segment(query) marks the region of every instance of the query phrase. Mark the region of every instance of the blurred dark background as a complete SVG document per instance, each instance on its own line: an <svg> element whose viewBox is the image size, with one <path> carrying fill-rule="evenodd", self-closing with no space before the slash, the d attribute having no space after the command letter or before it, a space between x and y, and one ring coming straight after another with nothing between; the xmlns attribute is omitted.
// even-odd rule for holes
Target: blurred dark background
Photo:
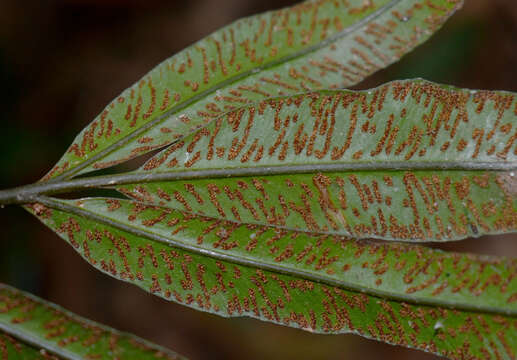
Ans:
<svg viewBox="0 0 517 360"><path fill-rule="evenodd" d="M158 63L188 45L224 25L240 17L293 4L294 0L146 0L54 0L38 1L0 0L0 189L37 181L57 161L79 131L97 115L107 103ZM348 335L334 336L314 335L249 319L223 319L160 300L132 286L112 279L94 270L60 239L21 209L10 207L0 211L0 280L39 295L79 314L140 336L176 350L192 359L355 359L358 355L363 359L434 359L438 357L390 346ZM430 80L466 87L517 91L517 5L514 0L466 0L465 7L430 41L399 63L377 74L356 87L366 88L397 78L423 77ZM485 238L449 245L449 249L501 255L517 255L515 236Z"/></svg>

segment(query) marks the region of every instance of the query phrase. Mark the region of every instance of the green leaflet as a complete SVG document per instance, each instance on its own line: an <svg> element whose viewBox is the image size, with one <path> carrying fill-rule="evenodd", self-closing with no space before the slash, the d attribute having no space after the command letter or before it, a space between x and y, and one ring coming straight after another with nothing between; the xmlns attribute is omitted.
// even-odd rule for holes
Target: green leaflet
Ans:
<svg viewBox="0 0 517 360"><path fill-rule="evenodd" d="M424 41L462 4L461 0L352 0L346 1L314 0L304 2L291 8L270 12L238 21L216 32L162 63L116 99L87 127L80 133L64 156L44 179L58 178L62 179L93 170L108 167L169 144L228 111L268 97L298 93L316 89L348 87L359 82L371 73L392 63Z"/></svg>
<svg viewBox="0 0 517 360"><path fill-rule="evenodd" d="M127 195L141 202L165 206L191 212L195 214L244 223L275 226L280 228L364 238L374 238L420 242L427 241L448 241L491 234L508 233L517 229L517 198L505 191L505 182L515 182L506 172L426 171L405 171L400 172L378 171L327 173L246 177L145 183L126 186L120 189Z"/></svg>
<svg viewBox="0 0 517 360"><path fill-rule="evenodd" d="M102 271L120 279L134 283L156 295L202 310L225 316L248 316L313 332L324 333L355 333L367 337L447 356L452 359L514 359L517 351L517 323L513 317L485 314L460 310L451 310L438 306L431 307L384 299L288 275L234 263L180 249L155 241L79 216L37 204L32 208L44 223L54 229L93 265ZM84 200L79 203L79 207L100 206L99 200ZM150 216L147 209L132 215L146 218ZM118 211L118 204L114 201L111 205L113 211ZM458 256L459 264L467 259ZM479 260L469 259L474 263Z"/></svg>
<svg viewBox="0 0 517 360"><path fill-rule="evenodd" d="M125 194L139 201L165 206L198 214L237 222L276 226L282 228L366 238L370 237L410 241L444 241L515 231L517 227L516 177L512 173L517 167L517 102L514 94L505 92L469 91L419 80L394 82L369 91L325 91L266 100L229 113L181 140L155 156L133 174L140 182L118 188Z"/></svg>
<svg viewBox="0 0 517 360"><path fill-rule="evenodd" d="M406 244L363 242L341 237L305 233L194 216L188 213L126 200L108 199L82 199L66 201L43 202L47 205L129 233L177 248L181 248L193 253L273 272L283 273L352 290L402 301L513 315L517 315L517 262L498 258L485 258L444 252ZM76 249L86 250L88 243L73 240L79 228L71 229L72 223L63 222L60 226L52 225L53 229L65 234ZM134 280L135 269L126 267L121 277ZM129 251L127 247L118 250L119 261L123 262ZM98 236L96 230L90 229L90 239Z"/></svg>
<svg viewBox="0 0 517 360"><path fill-rule="evenodd" d="M172 360L184 358L168 350L128 334L120 333L112 329L84 319L36 297L0 283L0 359L58 359L50 354L66 359L133 359L137 360L152 359Z"/></svg>

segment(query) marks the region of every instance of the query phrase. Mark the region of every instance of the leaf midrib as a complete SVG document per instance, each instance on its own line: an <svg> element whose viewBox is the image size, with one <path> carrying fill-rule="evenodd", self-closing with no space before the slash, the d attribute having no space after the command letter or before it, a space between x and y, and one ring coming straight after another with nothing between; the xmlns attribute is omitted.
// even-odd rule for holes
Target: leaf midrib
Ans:
<svg viewBox="0 0 517 360"><path fill-rule="evenodd" d="M394 7L405 0L392 0L387 4L354 24L315 45L310 46L292 54L276 60L253 68L247 71L227 79L203 91L184 102L172 108L154 120L144 125L111 145L104 150L76 166L47 182L55 182L65 179L67 180L72 178L79 172L92 164L105 157L126 144L151 128L161 123L170 117L221 89L255 73L270 69L319 50L334 42L346 37L369 22L381 16ZM170 142L172 143L180 139L175 139ZM224 115L224 113L217 116ZM184 50L185 51L191 47Z"/></svg>
<svg viewBox="0 0 517 360"><path fill-rule="evenodd" d="M402 161L398 162L384 161L382 162L351 162L315 164L269 166L249 167L221 168L198 170L179 170L167 172L155 172L151 173L139 172L131 172L120 174L91 177L85 177L71 180L42 182L6 190L0 190L0 204L24 204L33 202L36 197L43 195L51 195L88 189L140 183L186 180L260 176L286 175L339 172L344 171L350 172L401 171L435 170L440 171L490 171L505 172L517 170L517 162L513 161L482 162L456 161L414 162Z"/></svg>
<svg viewBox="0 0 517 360"><path fill-rule="evenodd" d="M310 272L262 262L255 259L223 253L217 250L211 250L173 239L167 238L149 231L140 230L135 226L126 225L115 220L96 214L93 212L75 207L55 199L46 197L40 197L35 200L44 205L57 210L67 212L109 226L125 231L135 236L142 237L197 254L236 264L301 278L312 281L342 288L351 291L365 293L369 295L394 301L411 303L418 305L437 306L478 313L503 315L506 316L517 317L517 310L503 310L498 308L487 306L475 306L453 301L436 300L424 297L401 294L396 294L386 291L381 291L375 288L365 287L347 282L333 279Z"/></svg>

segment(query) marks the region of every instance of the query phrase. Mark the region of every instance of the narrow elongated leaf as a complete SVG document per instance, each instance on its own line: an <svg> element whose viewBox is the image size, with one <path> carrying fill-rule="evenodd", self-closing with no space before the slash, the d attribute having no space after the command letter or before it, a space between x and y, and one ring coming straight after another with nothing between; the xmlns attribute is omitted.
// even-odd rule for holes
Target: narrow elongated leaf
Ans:
<svg viewBox="0 0 517 360"><path fill-rule="evenodd" d="M228 111L268 97L326 88L347 87L357 83L373 72L392 63L424 41L462 4L461 0L351 0L345 1L313 0L303 2L297 6L241 20L214 33L164 62L116 99L76 138L67 152L45 179L69 177L95 169L108 167L170 143L196 129L208 121Z"/></svg>
<svg viewBox="0 0 517 360"><path fill-rule="evenodd" d="M185 359L171 351L145 341L131 335L120 333L112 329L84 319L36 297L0 283L0 359L7 359L72 359L133 359L137 360L152 359Z"/></svg>
<svg viewBox="0 0 517 360"><path fill-rule="evenodd" d="M514 94L502 92L468 91L418 80L391 83L369 91L325 91L268 100L238 110L221 117L155 156L133 174L141 182L121 187L121 191L137 200L231 221L275 226L283 228L351 236L358 238L371 237L411 241L443 241L517 230L517 179L512 171L517 170L517 102Z"/></svg>
<svg viewBox="0 0 517 360"><path fill-rule="evenodd" d="M33 209L46 224L54 229L94 266L112 276L134 283L156 295L202 310L225 316L248 316L317 333L355 333L367 337L423 350L455 359L514 359L517 352L517 323L514 317L434 306L416 305L359 292L302 277L297 273L290 274L287 247L276 251L283 269L278 271L258 267L251 261L234 262L239 247L246 241L258 240L253 251L266 254L277 240L279 247L287 243L285 233L280 236L257 229L235 228L231 234L224 235L225 228L214 226L207 231L203 220L168 212L158 218L151 208L136 204L130 214L134 227L143 230L138 234L122 225L124 219L119 215L109 224L85 215L70 213L73 202L41 199L56 207L52 210L41 204L34 204ZM485 262L474 257L441 254L442 260L437 260L442 269L436 269L430 250L414 247L386 245L356 244L334 239L343 249L343 256L336 260L330 257L335 252L318 249L313 263L321 265L323 272L314 266L313 274L319 273L322 281L324 274L343 276L352 282L356 278L371 278L382 279L398 288L401 284L391 277L382 278L382 273L400 271L400 276L406 275L408 285L423 289L432 288L438 296L441 288L453 296L458 292L468 296L467 286L478 291L479 295L507 292L503 288L510 285L515 291L515 283L497 280L508 274L508 265L501 262ZM449 277L452 284L460 283L457 291L436 284L435 279L441 279L441 272L456 272ZM85 199L77 202L78 209L101 208L109 205L98 200ZM107 202L115 213L127 207L127 203L112 199ZM340 269L334 274L332 264L346 262L348 270ZM171 247L166 241L178 243L179 239L190 247ZM329 239L318 238L319 247L331 246ZM398 256L399 265L384 267ZM215 246L213 230L218 231L219 245ZM175 235L158 239L158 234L171 232ZM366 260L362 273L357 263ZM204 243L212 243L203 251L199 250ZM311 274L309 263L304 274ZM492 272L491 280L484 277ZM202 239L195 238L200 232ZM293 245L292 251L300 250Z"/></svg>
<svg viewBox="0 0 517 360"><path fill-rule="evenodd" d="M427 249L421 247L390 243L360 242L341 237L305 233L226 221L205 217L197 217L187 213L125 200L109 199L81 199L47 204L73 214L159 242L200 254L249 266L297 276L353 290L404 301L507 314L517 315L517 261L489 258L481 258ZM53 229L63 232L66 221L59 226L52 225ZM75 242L74 247L86 249L87 243ZM134 271L126 268L125 277L131 278ZM74 233L66 230L66 234L69 238Z"/></svg>

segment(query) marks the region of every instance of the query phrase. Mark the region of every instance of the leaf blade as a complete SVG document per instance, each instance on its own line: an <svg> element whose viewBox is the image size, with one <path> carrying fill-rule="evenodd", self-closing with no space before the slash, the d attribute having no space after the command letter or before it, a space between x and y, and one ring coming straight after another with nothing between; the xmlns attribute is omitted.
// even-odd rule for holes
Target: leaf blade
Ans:
<svg viewBox="0 0 517 360"><path fill-rule="evenodd" d="M281 273L384 298L421 304L443 306L471 311L482 311L513 316L517 315L517 264L515 260L443 252L412 245L375 242L361 242L348 238L277 229L270 227L235 223L207 217L200 217L184 212L122 200L105 198L68 201L40 200L46 205L126 232L130 234L200 255L255 268Z"/></svg>
<svg viewBox="0 0 517 360"><path fill-rule="evenodd" d="M473 91L435 84L421 80L393 82L369 91L324 91L267 100L227 114L157 154L138 170L128 175L141 176L142 182L118 187L125 195L140 201L231 221L363 238L371 237L391 240L414 241L447 241L515 231L517 227L517 199L512 188L517 180L512 175L517 168L516 132L512 128L517 119L515 94L503 92Z"/></svg>
<svg viewBox="0 0 517 360"><path fill-rule="evenodd" d="M171 351L128 334L120 333L115 330L82 318L48 302L4 284L0 284L0 330L16 338L23 343L26 343L24 352L36 358L48 358L40 356L47 352L68 359L80 359L87 358L110 359L118 356L125 359L185 359ZM20 354L14 350L15 359ZM41 348L44 353L33 348ZM8 348L8 356L13 352ZM0 332L0 344L2 335Z"/></svg>
<svg viewBox="0 0 517 360"><path fill-rule="evenodd" d="M292 9L282 10L243 20L218 32L165 62L120 96L76 138L67 152L44 180L61 179L96 169L108 167L165 145L190 132L215 116L248 101L255 101L277 94L279 86L285 94L335 86L343 87L355 84L374 71L394 61L428 38L461 5L461 1L432 0L414 8L415 0L380 0L366 4L358 0L346 3L307 1ZM273 31L276 23L286 22L280 31ZM224 61L232 65L233 69L227 68ZM266 54L262 61L257 54Z"/></svg>
<svg viewBox="0 0 517 360"><path fill-rule="evenodd" d="M54 210L41 212L43 221L60 233L84 258L101 271L139 286L158 296L201 310L224 316L248 316L319 333L353 333L394 344L412 347L457 359L474 356L490 359L513 357L516 350L514 317L408 304L353 292L332 286L266 270L245 266L171 247L165 244L132 235L119 229L98 223L88 224L89 219ZM108 257L110 247L114 256ZM89 229L90 235L85 231L80 229Z"/></svg>

